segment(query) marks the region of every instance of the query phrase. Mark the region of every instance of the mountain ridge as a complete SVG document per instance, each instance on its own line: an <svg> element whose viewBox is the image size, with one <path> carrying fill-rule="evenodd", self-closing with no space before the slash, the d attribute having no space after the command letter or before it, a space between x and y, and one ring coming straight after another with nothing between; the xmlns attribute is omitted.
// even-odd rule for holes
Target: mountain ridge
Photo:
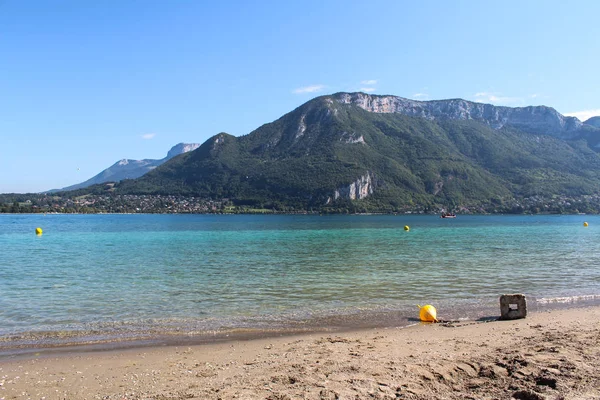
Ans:
<svg viewBox="0 0 600 400"><path fill-rule="evenodd" d="M600 128L600 116L596 116L588 119L584 122L584 124L593 126L599 128Z"/></svg>
<svg viewBox="0 0 600 400"><path fill-rule="evenodd" d="M61 189L55 189L48 191L49 193L61 191L66 191L82 189L92 185L110 182L118 182L124 179L134 179L142 176L149 171L159 166L178 155L194 150L200 146L200 144L194 143L178 143L170 149L165 157L161 159L144 159L140 160L126 159L121 159L112 165L91 178L78 184L71 185Z"/></svg>
<svg viewBox="0 0 600 400"><path fill-rule="evenodd" d="M566 134L580 129L583 124L578 118L565 116L561 114L552 107L544 106L509 107L469 101L458 98L454 99L419 101L391 95L372 95L359 92L355 93L337 93L333 95L336 100L347 104L352 103L368 111L378 113L400 113L405 115L416 116L431 120L442 118L457 120L472 120L483 121L495 129L499 129L506 125L512 126L530 131L535 129L536 133L555 134L559 132Z"/></svg>
<svg viewBox="0 0 600 400"><path fill-rule="evenodd" d="M136 180L123 181L115 187L116 193L188 195L214 199L228 198L238 203L261 207L304 209L360 205L366 211L380 210L384 211L401 210L416 204L426 207L441 203L453 207L462 204L501 203L510 198L528 196L551 196L564 193L582 195L595 191L600 183L600 158L594 145L600 137L600 129L585 125L573 117L565 117L550 107L542 106L514 108L493 106L461 100L419 102L394 96L383 96L360 93L337 93L312 99L274 121L263 125L247 135L236 137L223 132L211 137L195 151L172 160Z"/></svg>

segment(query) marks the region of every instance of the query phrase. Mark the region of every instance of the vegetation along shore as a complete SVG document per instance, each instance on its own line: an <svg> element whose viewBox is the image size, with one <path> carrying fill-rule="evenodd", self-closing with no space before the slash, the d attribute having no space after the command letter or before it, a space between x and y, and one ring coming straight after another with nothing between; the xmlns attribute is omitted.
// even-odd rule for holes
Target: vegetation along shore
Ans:
<svg viewBox="0 0 600 400"><path fill-rule="evenodd" d="M0 194L0 213L168 213L259 213L263 214L276 213L391 213L437 214L450 209L462 214L496 213L511 214L565 214L584 213L595 214L600 213L600 194L573 197L556 195L547 198L536 196L519 199L514 198L505 200L470 205L450 206L442 204L431 204L418 206L408 205L393 207L374 208L357 202L340 202L333 205L325 205L306 208L300 207L286 206L280 203L266 202L242 202L227 198L218 200L206 199L190 196L162 195L137 195L99 194L75 195L60 193L58 194Z"/></svg>

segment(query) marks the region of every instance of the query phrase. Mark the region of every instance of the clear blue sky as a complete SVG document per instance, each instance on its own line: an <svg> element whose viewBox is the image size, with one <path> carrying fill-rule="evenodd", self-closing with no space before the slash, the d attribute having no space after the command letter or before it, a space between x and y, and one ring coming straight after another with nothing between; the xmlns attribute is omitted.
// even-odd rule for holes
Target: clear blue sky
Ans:
<svg viewBox="0 0 600 400"><path fill-rule="evenodd" d="M596 1L377 1L327 0L279 1L144 1L114 0L91 1L71 0L0 0L0 193L41 191L82 182L121 159L162 158L176 142L200 142L221 131L240 136L276 119L315 96L342 91L362 91L421 99L461 98L509 106L548 104L562 113L579 113L580 119L600 112L600 2Z"/></svg>

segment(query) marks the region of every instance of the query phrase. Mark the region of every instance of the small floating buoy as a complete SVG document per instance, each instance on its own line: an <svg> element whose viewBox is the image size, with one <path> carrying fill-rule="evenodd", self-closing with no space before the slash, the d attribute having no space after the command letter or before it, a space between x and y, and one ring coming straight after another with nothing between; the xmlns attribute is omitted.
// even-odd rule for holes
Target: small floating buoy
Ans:
<svg viewBox="0 0 600 400"><path fill-rule="evenodd" d="M588 222L584 222L583 225L584 227L588 227Z"/></svg>
<svg viewBox="0 0 600 400"><path fill-rule="evenodd" d="M42 228L38 227L35 229L35 233L38 235L41 235L43 232Z"/></svg>
<svg viewBox="0 0 600 400"><path fill-rule="evenodd" d="M410 229L410 228L407 224L405 227L404 225L404 230L407 231L411 230Z"/></svg>
<svg viewBox="0 0 600 400"><path fill-rule="evenodd" d="M421 321L426 322L437 322L437 312L434 306L430 305L426 305L422 307L419 304L418 306L420 309L419 316Z"/></svg>

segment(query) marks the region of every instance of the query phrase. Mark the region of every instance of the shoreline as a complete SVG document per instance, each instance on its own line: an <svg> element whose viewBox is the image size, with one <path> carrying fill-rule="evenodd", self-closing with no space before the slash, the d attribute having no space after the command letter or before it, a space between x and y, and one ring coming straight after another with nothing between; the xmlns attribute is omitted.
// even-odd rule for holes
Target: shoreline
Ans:
<svg viewBox="0 0 600 400"><path fill-rule="evenodd" d="M420 323L416 307L394 310L371 310L363 312L328 316L321 315L308 320L291 320L278 326L267 327L251 326L234 326L204 330L182 325L164 329L158 324L145 329L125 330L121 331L94 329L90 330L28 331L9 333L0 336L0 360L25 359L34 354L42 356L70 353L78 353L112 351L124 351L168 346L199 346L238 341L257 340L315 334L342 334L368 329L404 329ZM447 323L478 323L495 321L500 317L497 308L489 305L476 307L471 302L452 309L448 303L435 302L438 312L438 318ZM541 313L592 307L600 307L600 295L585 295L573 297L556 298L549 301L528 296L529 316Z"/></svg>
<svg viewBox="0 0 600 400"><path fill-rule="evenodd" d="M0 215L26 215L30 216L41 215L205 215L209 216L224 215L259 215L263 216L276 215L285 215L296 216L300 215L313 216L436 216L440 216L441 212L398 211L394 212L357 212L353 213L335 212L302 211L294 212L287 211L251 212L247 211L241 212L166 212L64 212L26 212L20 213L12 212L0 212ZM497 216L502 215L519 216L599 216L600 212L540 212L534 213L526 212L520 213L502 212L465 212L456 214L457 216Z"/></svg>
<svg viewBox="0 0 600 400"><path fill-rule="evenodd" d="M600 399L600 369L596 361L600 351L600 305L581 308L558 309L532 313L525 319L509 321L467 321L444 324L417 324L407 327L370 328L337 332L325 332L191 345L161 346L116 350L63 352L59 354L35 354L11 360L0 359L0 398L137 399L181 399L256 398L279 399L305 398L330 399L371 398L444 399L485 398L560 399Z"/></svg>

